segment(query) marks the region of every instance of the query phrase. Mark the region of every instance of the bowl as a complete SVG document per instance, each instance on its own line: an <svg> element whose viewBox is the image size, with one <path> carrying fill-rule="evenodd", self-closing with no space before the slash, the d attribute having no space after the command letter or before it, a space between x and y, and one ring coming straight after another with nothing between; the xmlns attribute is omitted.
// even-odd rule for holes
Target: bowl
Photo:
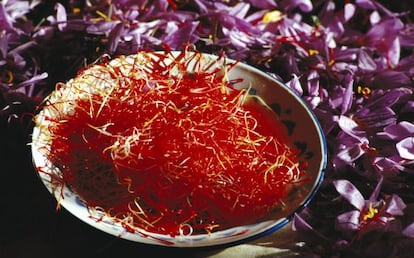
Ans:
<svg viewBox="0 0 414 258"><path fill-rule="evenodd" d="M36 124L33 130L31 148L34 165L37 169L39 177L49 192L55 196L61 206L82 221L102 231L121 238L141 243L155 245L181 247L200 247L224 245L230 245L247 241L269 234L285 226L291 219L295 213L300 211L311 201L323 179L327 156L325 138L317 119L312 111L303 100L288 87L268 74L247 64L233 60L209 54L197 53L198 62L194 62L195 53L187 52L183 55L188 59L188 69L199 69L195 66L201 63L207 69L219 66L232 66L225 77L229 80L244 79L233 86L239 89L246 89L252 97L257 97L265 103L267 108L276 114L287 130L289 140L296 148L300 150L299 159L307 163L306 174L306 179L303 183L293 187L276 208L267 216L256 223L241 225L205 234L185 234L173 236L149 232L142 230L128 230L122 225L103 215L101 211L87 206L83 200L67 186L63 184L57 187L55 181L60 172L59 168L53 165L46 155L50 142L47 136L47 121L45 117L46 109L41 110L36 117ZM56 89L47 99L58 98L60 89ZM167 53L174 59L184 53L179 51ZM154 52L148 55L158 55L164 52Z"/></svg>

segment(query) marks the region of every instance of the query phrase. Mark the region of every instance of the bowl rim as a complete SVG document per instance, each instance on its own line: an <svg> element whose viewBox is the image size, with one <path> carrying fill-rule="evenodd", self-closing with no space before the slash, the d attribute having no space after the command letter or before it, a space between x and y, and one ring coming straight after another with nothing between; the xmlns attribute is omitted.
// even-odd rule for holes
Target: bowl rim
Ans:
<svg viewBox="0 0 414 258"><path fill-rule="evenodd" d="M236 66L239 66L267 79L276 84L294 98L303 108L311 120L317 132L321 155L317 175L309 192L306 197L300 202L299 206L292 211L290 215L274 220L272 224L268 226L262 231L257 232L250 235L242 235L233 239L224 239L218 243L207 241L200 242L190 239L189 243L175 241L172 245L163 241L140 241L132 237L138 233L125 232L125 234L115 234L109 227L101 227L102 223L93 223L89 218L80 217L77 211L63 198L59 204L77 218L89 225L99 230L118 237L131 241L145 244L189 248L206 247L213 246L217 247L222 246L231 246L251 241L279 230L288 224L293 218L295 214L300 212L307 207L316 194L324 179L328 159L326 139L321 125L316 115L307 103L292 89L285 84L269 74L249 64L225 57L226 63L232 63L237 62ZM37 148L37 144L31 144L32 160L38 175L40 175L38 168L39 162L39 158L43 158L47 164L46 157L42 155ZM45 178L40 177L41 180L51 194L56 198L63 193L57 193L48 186ZM32 134L32 143L36 142L35 138L41 133L39 127L35 125ZM206 53L200 53L204 56L217 59L217 55ZM171 51L172 54L182 53L182 51ZM246 225L230 228L231 229L245 226ZM155 53L166 51L154 51ZM226 231L226 229L218 231L219 232ZM210 238L208 234L207 239ZM213 232L212 235L217 232Z"/></svg>

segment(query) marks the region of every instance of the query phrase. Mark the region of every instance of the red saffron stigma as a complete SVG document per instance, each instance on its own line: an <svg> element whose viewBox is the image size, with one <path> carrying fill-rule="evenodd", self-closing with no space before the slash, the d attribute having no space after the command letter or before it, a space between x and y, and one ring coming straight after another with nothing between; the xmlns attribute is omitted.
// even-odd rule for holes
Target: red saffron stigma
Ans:
<svg viewBox="0 0 414 258"><path fill-rule="evenodd" d="M201 234L253 222L267 214L278 205L293 184L301 184L306 164L298 161L297 150L291 148L282 126L275 120L270 120L261 107L253 101L247 90L236 89L233 85L241 80L233 79L230 83L221 63L224 57L205 65L201 53L187 51L175 57L169 51L163 54L143 52L127 57L121 57L85 68L74 79L63 86L46 103L44 110L50 144L46 157L60 169L63 182L81 197L89 207L98 207L106 212L109 217L121 223L128 232L134 232L134 228L162 234L177 235ZM231 65L224 65L224 69L232 69Z"/></svg>

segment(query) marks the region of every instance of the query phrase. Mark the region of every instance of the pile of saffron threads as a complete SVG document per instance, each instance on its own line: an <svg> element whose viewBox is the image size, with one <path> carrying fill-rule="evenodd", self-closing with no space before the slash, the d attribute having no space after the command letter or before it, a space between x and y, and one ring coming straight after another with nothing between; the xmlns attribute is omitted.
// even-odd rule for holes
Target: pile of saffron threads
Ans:
<svg viewBox="0 0 414 258"><path fill-rule="evenodd" d="M293 184L300 184L305 168L297 159L298 150L290 148L282 125L264 115L260 106L246 100L250 98L247 91L234 88L238 80L228 80L227 73L233 65L226 65L224 57L206 63L201 53L185 51L178 55L167 52L143 52L129 56L122 56L94 64L81 70L75 78L57 88L45 102L37 119L44 139L48 142L46 156L59 170L60 184L64 184L81 197L88 207L104 211L106 216L121 224L129 231L141 230L174 236L179 235L202 234L254 222L275 208Z"/></svg>

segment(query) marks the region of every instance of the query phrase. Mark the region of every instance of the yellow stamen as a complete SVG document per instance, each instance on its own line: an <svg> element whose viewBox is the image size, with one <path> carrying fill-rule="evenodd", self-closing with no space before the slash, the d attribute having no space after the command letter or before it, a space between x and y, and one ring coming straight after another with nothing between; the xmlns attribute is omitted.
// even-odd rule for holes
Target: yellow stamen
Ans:
<svg viewBox="0 0 414 258"><path fill-rule="evenodd" d="M262 22L268 24L266 23L276 22L280 21L282 18L282 12L278 11L279 10L276 10L268 12L263 16Z"/></svg>
<svg viewBox="0 0 414 258"><path fill-rule="evenodd" d="M372 90L368 87L364 86L358 86L357 89L357 93L366 96L370 95L371 91Z"/></svg>
<svg viewBox="0 0 414 258"><path fill-rule="evenodd" d="M375 215L376 214L378 213L378 209L374 208L373 207L372 203L370 203L369 208L366 214L363 216L363 220L365 221L369 219L372 219Z"/></svg>
<svg viewBox="0 0 414 258"><path fill-rule="evenodd" d="M81 12L81 9L76 7L75 6L72 10L73 14L77 15L78 14Z"/></svg>
<svg viewBox="0 0 414 258"><path fill-rule="evenodd" d="M310 56L319 54L319 51L314 49L309 49L308 52Z"/></svg>
<svg viewBox="0 0 414 258"><path fill-rule="evenodd" d="M97 10L96 13L98 15L104 19L104 20L109 21L110 21L110 19L107 15L103 13L99 10Z"/></svg>

